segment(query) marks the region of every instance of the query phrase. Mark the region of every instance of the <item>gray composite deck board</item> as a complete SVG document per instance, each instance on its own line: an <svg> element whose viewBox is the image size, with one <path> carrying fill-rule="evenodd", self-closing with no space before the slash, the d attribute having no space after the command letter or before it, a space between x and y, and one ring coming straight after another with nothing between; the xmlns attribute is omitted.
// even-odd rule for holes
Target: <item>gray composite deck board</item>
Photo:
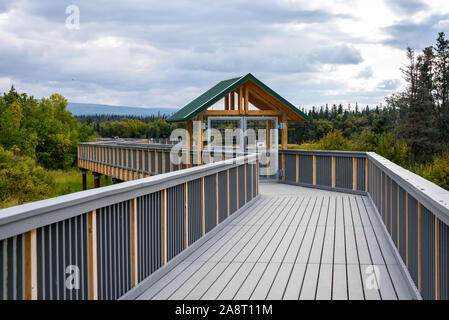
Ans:
<svg viewBox="0 0 449 320"><path fill-rule="evenodd" d="M376 216L377 212L365 196L324 191L315 189L311 192L301 192L304 188L283 185L280 192L262 190L262 195L254 204L194 250L175 267L150 286L138 299L236 299L241 300L288 299L345 299L359 300L368 299L412 299L409 287L396 262L393 250Z"/></svg>

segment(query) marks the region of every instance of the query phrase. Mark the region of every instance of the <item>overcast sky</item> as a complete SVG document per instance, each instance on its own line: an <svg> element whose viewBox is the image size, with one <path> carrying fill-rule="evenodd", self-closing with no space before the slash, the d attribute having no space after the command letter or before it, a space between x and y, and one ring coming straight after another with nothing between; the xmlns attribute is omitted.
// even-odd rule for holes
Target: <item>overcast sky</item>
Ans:
<svg viewBox="0 0 449 320"><path fill-rule="evenodd" d="M284 0L275 1L203 0L128 1L0 0L0 92L8 91L12 83L21 92L26 92L38 98L57 92L74 102L153 107L181 107L220 80L251 73L294 104L302 107L337 103L366 105L375 105L403 86L400 69L405 62L405 50L408 44L418 50L434 44L439 31L449 32L449 0L359 0L307 1ZM80 29L69 29L66 25L68 5L76 5L80 12Z"/></svg>

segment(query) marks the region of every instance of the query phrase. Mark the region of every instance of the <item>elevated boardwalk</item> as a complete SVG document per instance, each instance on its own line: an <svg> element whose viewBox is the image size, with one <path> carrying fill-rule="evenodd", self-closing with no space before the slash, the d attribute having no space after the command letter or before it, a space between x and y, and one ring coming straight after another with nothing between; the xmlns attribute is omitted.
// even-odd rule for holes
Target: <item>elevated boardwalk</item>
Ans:
<svg viewBox="0 0 449 320"><path fill-rule="evenodd" d="M395 258L394 250L382 228L379 217L366 196L327 191L274 183L262 183L259 190L261 196L247 209L227 221L223 228L194 248L187 249L184 259L149 287L138 299L235 299L239 300L256 299L349 299L353 300L374 299L413 299L413 293Z"/></svg>

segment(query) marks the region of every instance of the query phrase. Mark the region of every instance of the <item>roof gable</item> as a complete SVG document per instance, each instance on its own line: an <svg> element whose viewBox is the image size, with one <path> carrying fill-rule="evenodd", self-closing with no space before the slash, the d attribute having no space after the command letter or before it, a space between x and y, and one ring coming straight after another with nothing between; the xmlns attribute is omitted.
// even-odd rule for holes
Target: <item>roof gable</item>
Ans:
<svg viewBox="0 0 449 320"><path fill-rule="evenodd" d="M249 81L254 83L263 90L269 94L283 105L284 105L305 121L309 120L305 114L285 99L259 80L250 73L244 76L221 81L185 106L167 119L169 121L189 121L208 108L245 83Z"/></svg>

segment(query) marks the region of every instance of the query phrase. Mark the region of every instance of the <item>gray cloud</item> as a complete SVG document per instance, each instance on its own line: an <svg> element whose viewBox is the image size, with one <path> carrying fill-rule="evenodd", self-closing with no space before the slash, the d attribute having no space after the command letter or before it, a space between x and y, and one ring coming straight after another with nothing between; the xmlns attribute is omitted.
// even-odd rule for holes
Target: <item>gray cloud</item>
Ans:
<svg viewBox="0 0 449 320"><path fill-rule="evenodd" d="M407 19L385 28L384 31L389 37L384 43L395 48L404 49L408 46L418 49L422 49L434 44L439 32L443 31L448 35L449 27L449 14L441 14L437 15L432 15L420 22L414 23Z"/></svg>
<svg viewBox="0 0 449 320"><path fill-rule="evenodd" d="M427 4L424 3L418 0L386 0L385 2L394 12L405 15L412 15L428 8Z"/></svg>

